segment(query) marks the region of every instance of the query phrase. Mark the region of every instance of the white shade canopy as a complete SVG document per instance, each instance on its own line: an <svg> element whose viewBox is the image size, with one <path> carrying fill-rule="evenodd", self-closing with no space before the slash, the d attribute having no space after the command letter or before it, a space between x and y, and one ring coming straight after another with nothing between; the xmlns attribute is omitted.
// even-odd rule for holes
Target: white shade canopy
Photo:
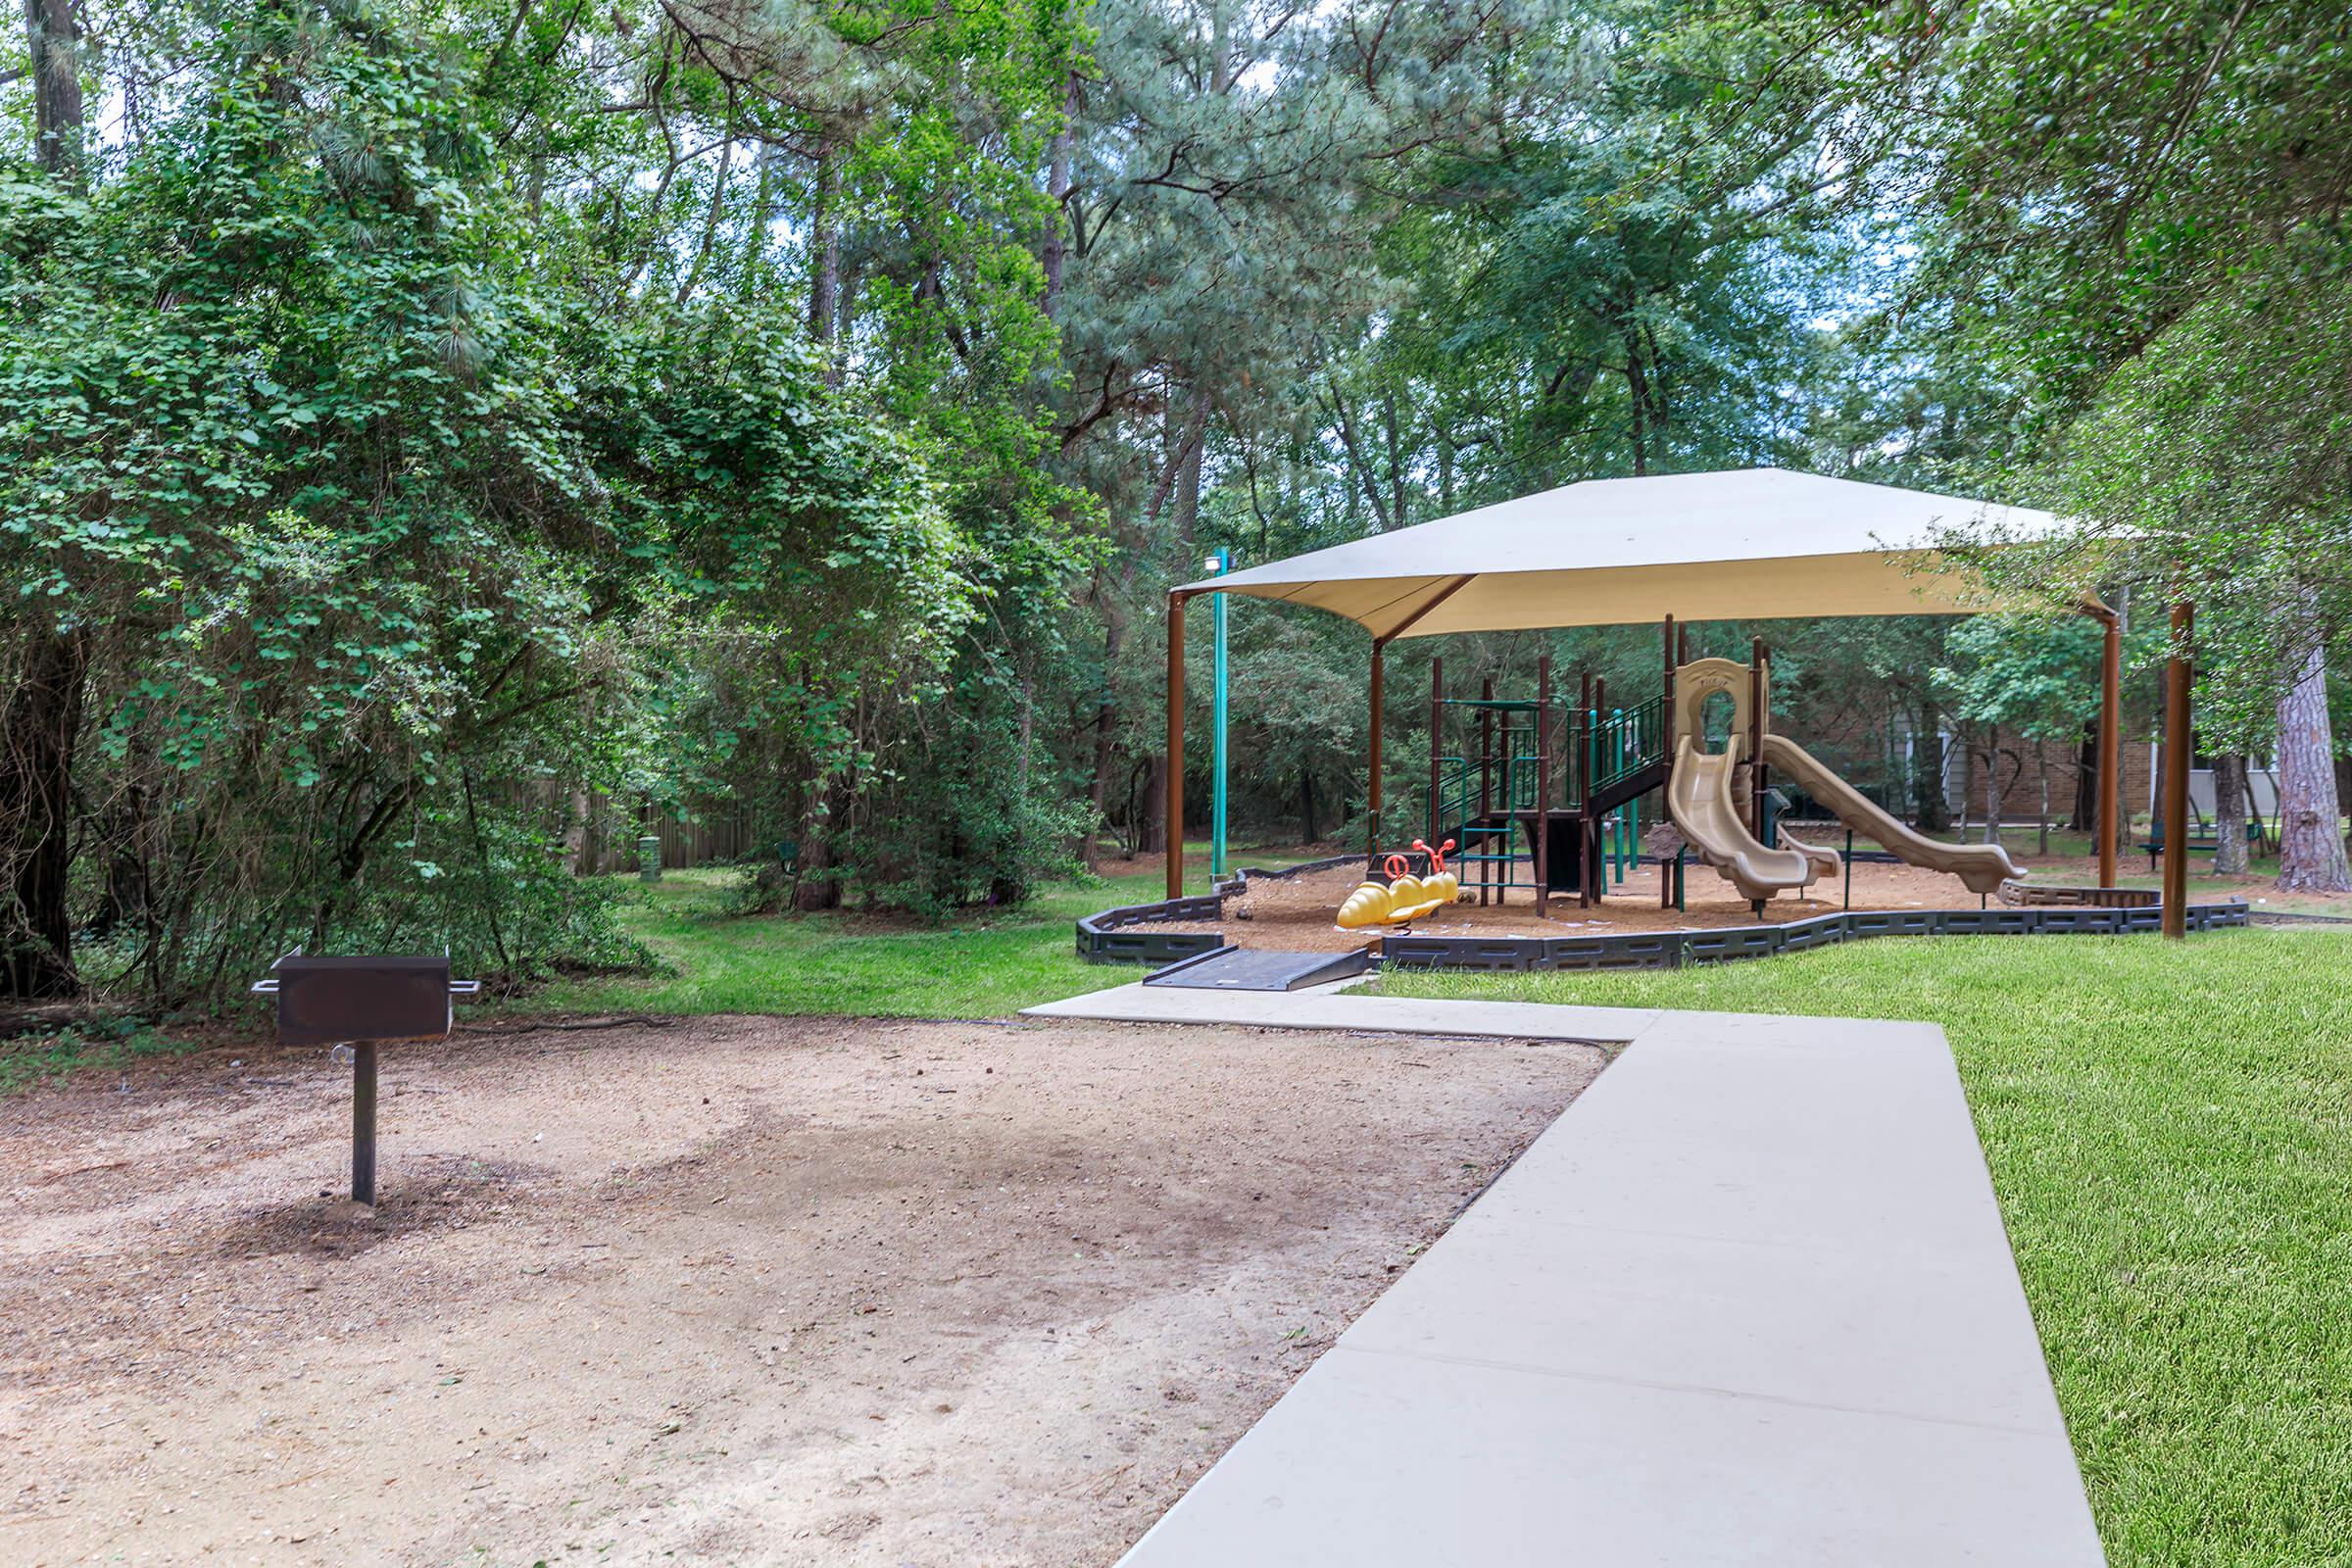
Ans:
<svg viewBox="0 0 2352 1568"><path fill-rule="evenodd" d="M1217 590L1319 608L1353 619L1380 638L1655 621L1671 614L1687 621L1976 612L1995 606L1983 584L1933 549L1941 538L1962 529L2012 542L2047 537L2061 526L2050 513L1785 470L1748 469L1584 482L1189 584L1182 592Z"/></svg>

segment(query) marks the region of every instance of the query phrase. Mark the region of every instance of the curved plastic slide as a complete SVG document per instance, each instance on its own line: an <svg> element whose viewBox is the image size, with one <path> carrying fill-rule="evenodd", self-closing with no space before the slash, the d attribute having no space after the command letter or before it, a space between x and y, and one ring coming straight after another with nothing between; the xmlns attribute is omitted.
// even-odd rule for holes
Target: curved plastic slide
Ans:
<svg viewBox="0 0 2352 1568"><path fill-rule="evenodd" d="M1767 732L1763 741L1765 762L1788 775L1856 835L1871 838L1905 862L1958 877L1969 890L1983 895L1996 892L2003 881L2027 874L2012 859L2004 847L1996 844L1957 845L1924 837L1884 810L1798 746L1780 735Z"/></svg>
<svg viewBox="0 0 2352 1568"><path fill-rule="evenodd" d="M1830 848L1808 844L1795 838L1784 826L1777 829L1778 847L1804 855L1814 862L1819 876L1836 878L1842 870L1842 858L1838 851Z"/></svg>
<svg viewBox="0 0 2352 1568"><path fill-rule="evenodd" d="M1768 900L1783 889L1810 885L1819 873L1819 862L1805 851L1769 849L1752 836L1735 807L1733 782L1745 738L1732 736L1721 753L1696 751L1688 735L1678 742L1676 761L1667 790L1668 810L1674 822L1703 860L1715 867L1752 901Z"/></svg>

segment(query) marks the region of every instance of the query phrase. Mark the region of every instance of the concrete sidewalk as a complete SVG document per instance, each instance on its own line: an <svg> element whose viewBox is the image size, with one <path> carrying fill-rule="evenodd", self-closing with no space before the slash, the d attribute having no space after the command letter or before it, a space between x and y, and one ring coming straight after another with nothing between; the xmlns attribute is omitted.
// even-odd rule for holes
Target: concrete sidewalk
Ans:
<svg viewBox="0 0 2352 1568"><path fill-rule="evenodd" d="M1629 1043L1627 1051L1168 1513L1124 1559L1138 1566L1510 1564L2088 1565L2103 1559L1955 1069L1940 1031L1929 1025L1301 994L1237 996L1128 987L1032 1009L1035 1014Z"/></svg>

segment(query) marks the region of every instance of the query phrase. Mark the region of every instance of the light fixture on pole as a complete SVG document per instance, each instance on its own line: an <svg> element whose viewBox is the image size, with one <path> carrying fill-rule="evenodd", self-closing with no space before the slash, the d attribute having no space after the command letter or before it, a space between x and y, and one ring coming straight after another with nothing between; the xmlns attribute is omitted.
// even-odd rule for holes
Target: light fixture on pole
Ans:
<svg viewBox="0 0 2352 1568"><path fill-rule="evenodd" d="M1220 591L1213 594L1212 620L1213 666L1213 755L1210 863L1212 878L1224 875L1227 828L1228 691L1227 596ZM1232 552L1219 547L1202 561L1203 570L1219 577L1232 569ZM1182 829L1171 823L1172 834Z"/></svg>

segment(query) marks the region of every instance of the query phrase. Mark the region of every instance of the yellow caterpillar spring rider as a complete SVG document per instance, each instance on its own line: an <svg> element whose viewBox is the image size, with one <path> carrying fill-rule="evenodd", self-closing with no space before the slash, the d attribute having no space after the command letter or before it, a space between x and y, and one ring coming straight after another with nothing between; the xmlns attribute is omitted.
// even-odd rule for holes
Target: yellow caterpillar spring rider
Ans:
<svg viewBox="0 0 2352 1568"><path fill-rule="evenodd" d="M1387 885L1369 878L1349 895L1338 911L1336 922L1342 929L1403 925L1456 901L1459 891L1458 874L1445 869L1444 855L1456 847L1450 837L1435 850L1418 838L1411 846L1429 857L1431 872L1426 878L1411 875L1405 855L1392 853L1383 864L1391 880Z"/></svg>

